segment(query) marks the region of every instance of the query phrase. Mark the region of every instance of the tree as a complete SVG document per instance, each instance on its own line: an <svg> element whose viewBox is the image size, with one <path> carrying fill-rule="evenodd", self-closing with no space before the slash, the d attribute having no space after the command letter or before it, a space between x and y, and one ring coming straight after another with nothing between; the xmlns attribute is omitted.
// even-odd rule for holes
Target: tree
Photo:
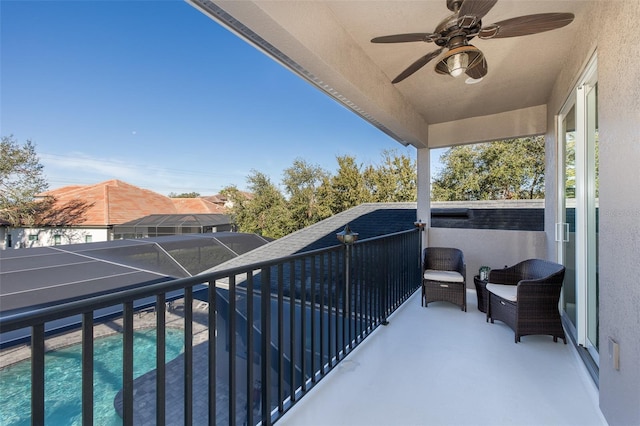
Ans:
<svg viewBox="0 0 640 426"><path fill-rule="evenodd" d="M363 174L361 170L361 166L357 164L355 158L350 156L336 156L338 164L338 171L336 175L324 181L322 190L323 200L333 215L366 202L371 202L371 195L364 183Z"/></svg>
<svg viewBox="0 0 640 426"><path fill-rule="evenodd" d="M432 186L432 198L437 201L457 201L503 199L525 199L544 198L544 136L505 140L473 145L459 146L451 148L442 156L444 167L434 179Z"/></svg>
<svg viewBox="0 0 640 426"><path fill-rule="evenodd" d="M13 136L3 137L0 143L0 219L7 221L12 226L26 226L30 227L45 226L64 226L76 223L82 219L84 213L91 205L84 201L76 199L69 200L65 203L59 202L55 197L38 195L48 190L48 184L43 175L43 166L40 162L35 149L35 144L28 140L24 145L19 144Z"/></svg>
<svg viewBox="0 0 640 426"><path fill-rule="evenodd" d="M244 222L245 210L245 203L248 199L235 185L231 185L223 188L220 192L221 195L227 198L231 206L228 210L228 213L231 219L238 231L243 232L240 225Z"/></svg>
<svg viewBox="0 0 640 426"><path fill-rule="evenodd" d="M12 135L8 137L2 137L0 144L0 218L8 222L13 226L19 225L27 219L35 217L39 214L41 206L35 196L47 190L48 185L43 175L43 167L40 163L35 150L35 145L29 140L23 145L19 144Z"/></svg>
<svg viewBox="0 0 640 426"><path fill-rule="evenodd" d="M259 234L273 238L277 238L311 225L330 216L367 202L415 201L417 181L415 162L405 156L397 156L394 151L384 151L382 155L382 164L376 167L368 166L364 172L353 156L337 156L338 174L332 175L317 165L313 165L301 159L296 159L291 167L285 169L282 184L286 196L263 174L254 170L247 179L253 198L248 198L234 186L226 187L220 192L229 199L233 206L229 212L239 231Z"/></svg>
<svg viewBox="0 0 640 426"><path fill-rule="evenodd" d="M250 200L245 197L234 187L224 188L223 193L231 199L234 205L231 210L233 219L240 232L255 233L272 238L279 238L290 233L292 229L289 211L284 196L265 174L253 169L247 179L249 191L254 195Z"/></svg>
<svg viewBox="0 0 640 426"><path fill-rule="evenodd" d="M365 185L369 191L371 196L371 200L375 202L412 202L417 200L417 177L415 161L404 155L398 156L395 150L384 150L382 153L382 164L376 167L369 165L365 170L363 176Z"/></svg>
<svg viewBox="0 0 640 426"><path fill-rule="evenodd" d="M449 149L441 158L444 168L435 178L432 185L432 199L438 201L475 200L480 192L478 180L479 176L476 172L476 166L474 148L473 146L457 146Z"/></svg>
<svg viewBox="0 0 640 426"><path fill-rule="evenodd" d="M315 223L330 216L331 212L328 206L321 204L318 190L329 174L319 166L310 164L301 159L296 159L291 167L285 169L284 174L283 182L288 199L288 209L290 213L291 225L294 230L298 230Z"/></svg>
<svg viewBox="0 0 640 426"><path fill-rule="evenodd" d="M201 194L197 192L182 193L178 194L172 192L168 194L168 197L173 198L197 198L201 196Z"/></svg>

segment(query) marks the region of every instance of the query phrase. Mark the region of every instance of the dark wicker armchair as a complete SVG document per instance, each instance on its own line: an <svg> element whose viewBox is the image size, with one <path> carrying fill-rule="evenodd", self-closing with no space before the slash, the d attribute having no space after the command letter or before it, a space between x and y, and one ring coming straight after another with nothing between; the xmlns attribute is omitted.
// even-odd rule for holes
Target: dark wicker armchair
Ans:
<svg viewBox="0 0 640 426"><path fill-rule="evenodd" d="M455 248L433 247L427 247L423 253L422 305L427 306L429 302L438 301L445 301L453 303L461 307L466 313L466 267L463 254L461 250Z"/></svg>
<svg viewBox="0 0 640 426"><path fill-rule="evenodd" d="M558 305L565 272L564 266L549 261L538 259L528 259L508 268L490 271L487 287L487 295L489 299L487 305L487 321L499 320L507 324L514 330L516 344L520 341L521 336L542 334L553 336L554 343L561 337L566 345L566 339L561 320Z"/></svg>

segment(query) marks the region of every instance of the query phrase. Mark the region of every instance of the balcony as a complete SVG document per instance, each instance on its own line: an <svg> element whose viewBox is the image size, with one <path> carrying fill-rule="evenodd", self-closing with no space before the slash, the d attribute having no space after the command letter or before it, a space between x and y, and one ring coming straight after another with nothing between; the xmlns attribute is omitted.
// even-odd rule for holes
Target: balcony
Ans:
<svg viewBox="0 0 640 426"><path fill-rule="evenodd" d="M421 307L419 291L389 317L389 325L377 329L310 393L286 414L278 423L282 425L393 425L606 425L598 406L598 391L572 344L553 343L550 336L526 336L516 345L513 340L513 330L497 321L493 324L485 322L485 315L477 309L475 290L469 290L467 295L468 313L461 312L459 307L443 302L431 302L427 308Z"/></svg>
<svg viewBox="0 0 640 426"><path fill-rule="evenodd" d="M47 323L79 317L77 333L82 343L81 416L84 423L101 423L95 416L93 383L97 364L94 338L98 336L96 313L106 307L118 308L117 327L122 336L122 388L114 402L125 424L267 424L275 422L294 424L605 424L597 407L597 392L571 345L556 344L544 336L525 337L521 344L514 344L511 330L501 323L489 324L475 306L475 293L469 292L469 313L443 303L434 303L428 308L420 307L419 293L420 273L420 233L416 229L364 240L349 246L336 246L254 264L90 298L52 307L0 317L3 332L29 327L31 331L31 423L43 424L48 415L45 381L45 348L50 340ZM166 359L164 338L157 339L155 371L134 378L134 330L149 325L149 313L160 337L170 325L182 324L184 352L173 360ZM181 310L165 308L177 293Z"/></svg>

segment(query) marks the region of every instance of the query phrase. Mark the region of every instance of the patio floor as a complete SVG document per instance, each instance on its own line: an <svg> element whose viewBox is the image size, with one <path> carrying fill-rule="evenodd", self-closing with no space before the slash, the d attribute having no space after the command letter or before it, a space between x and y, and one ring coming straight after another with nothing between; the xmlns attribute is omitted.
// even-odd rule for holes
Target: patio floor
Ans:
<svg viewBox="0 0 640 426"><path fill-rule="evenodd" d="M468 290L468 313L449 303L433 302L426 308L421 307L419 290L389 318L389 326L380 327L309 393L278 421L279 425L578 425L607 425L598 407L598 391L572 344L554 343L550 336L525 336L520 343L514 344L514 332L506 325L497 321L493 324L485 322L485 314L477 310L475 290Z"/></svg>

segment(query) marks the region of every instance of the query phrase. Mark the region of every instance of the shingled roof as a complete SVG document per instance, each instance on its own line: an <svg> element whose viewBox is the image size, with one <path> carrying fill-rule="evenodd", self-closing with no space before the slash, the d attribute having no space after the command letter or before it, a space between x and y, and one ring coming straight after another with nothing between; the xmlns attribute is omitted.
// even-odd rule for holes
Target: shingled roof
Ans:
<svg viewBox="0 0 640 426"><path fill-rule="evenodd" d="M299 253L332 246L339 244L335 234L339 232L348 224L353 232L358 232L360 240L406 230L413 229L416 218L416 202L410 203L365 203L335 215L322 221L269 243L254 250L215 267L209 271L220 270L284 257Z"/></svg>

